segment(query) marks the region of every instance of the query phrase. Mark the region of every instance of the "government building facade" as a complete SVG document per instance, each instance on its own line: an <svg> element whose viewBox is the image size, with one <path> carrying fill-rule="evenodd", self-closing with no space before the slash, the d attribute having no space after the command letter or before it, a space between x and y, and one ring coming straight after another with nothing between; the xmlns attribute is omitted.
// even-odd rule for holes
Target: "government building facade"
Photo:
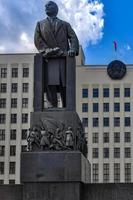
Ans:
<svg viewBox="0 0 133 200"><path fill-rule="evenodd" d="M126 65L126 72L121 79L112 79L107 71L107 66L102 65L92 66L84 65L84 55L82 50L80 47L80 53L76 60L76 109L85 128L86 137L88 142L88 159L91 164L91 181L94 183L133 182L133 121L133 65ZM0 184L20 184L20 170L21 152L26 151L26 133L30 126L30 112L33 112L34 82L34 58L35 54L0 54Z"/></svg>

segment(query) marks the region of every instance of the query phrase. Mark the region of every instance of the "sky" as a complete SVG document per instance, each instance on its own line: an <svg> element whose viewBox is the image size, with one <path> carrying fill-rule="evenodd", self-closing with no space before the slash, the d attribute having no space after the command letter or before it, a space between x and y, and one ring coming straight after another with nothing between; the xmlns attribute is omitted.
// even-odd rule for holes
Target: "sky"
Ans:
<svg viewBox="0 0 133 200"><path fill-rule="evenodd" d="M133 21L133 10L132 12L133 4L133 0L53 0L58 4L59 8L59 12L58 16L59 18L69 22L75 31L83 48L85 55L86 60L86 64L90 65L107 64L116 59L123 61L126 64L133 64ZM34 39L34 31L37 21L39 21L46 17L45 13L44 6L47 0L0 0L0 53L38 52L37 51L34 46L33 37ZM117 51L114 50L113 40L117 42Z"/></svg>

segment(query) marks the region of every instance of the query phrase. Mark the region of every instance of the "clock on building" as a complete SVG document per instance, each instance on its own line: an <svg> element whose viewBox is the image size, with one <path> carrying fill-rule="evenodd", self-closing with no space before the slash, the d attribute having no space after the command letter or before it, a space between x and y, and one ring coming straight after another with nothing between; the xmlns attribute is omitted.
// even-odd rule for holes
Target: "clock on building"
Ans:
<svg viewBox="0 0 133 200"><path fill-rule="evenodd" d="M110 63L109 64L107 68L107 72L111 79L117 80L121 79L125 76L126 72L126 66L123 62L118 60L115 60Z"/></svg>

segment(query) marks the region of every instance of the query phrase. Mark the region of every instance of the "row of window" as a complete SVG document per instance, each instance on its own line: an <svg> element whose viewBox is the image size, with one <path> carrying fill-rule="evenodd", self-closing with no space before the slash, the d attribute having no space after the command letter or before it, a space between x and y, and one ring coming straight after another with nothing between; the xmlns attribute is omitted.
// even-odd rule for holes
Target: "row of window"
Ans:
<svg viewBox="0 0 133 200"><path fill-rule="evenodd" d="M10 148L10 156L16 156L16 146L15 145L11 145ZM5 146L1 145L0 146L0 156L5 156ZM25 145L23 145L21 149L22 153L23 152L27 151L27 146Z"/></svg>
<svg viewBox="0 0 133 200"><path fill-rule="evenodd" d="M12 184L10 185L15 184L15 180L14 179L10 179L9 182L9 184ZM4 180L2 179L0 179L0 185L3 185L4 184Z"/></svg>
<svg viewBox="0 0 133 200"><path fill-rule="evenodd" d="M17 78L18 76L18 69L19 68L15 67L13 69L12 67L11 75L12 73L12 78ZM0 73L1 71L0 76L2 78L7 78L7 68L5 67L6 68L1 68L1 70ZM26 67L24 69L23 67L23 71L22 74L24 78L30 77L29 76L29 69L30 68Z"/></svg>
<svg viewBox="0 0 133 200"><path fill-rule="evenodd" d="M99 143L99 133L98 132L94 132L93 134L92 132L92 143ZM127 143L131 142L131 133L129 132L125 132L124 135L124 142ZM103 135L103 143L109 143L110 138L109 133L110 132L104 132ZM114 132L114 143L120 143L120 132Z"/></svg>
<svg viewBox="0 0 133 200"><path fill-rule="evenodd" d="M10 132L10 140L16 140L17 134L17 130L15 129L11 129ZM27 138L27 129L22 129L21 135L21 139L24 140L28 139ZM5 130L4 129L0 129L0 141L4 141L5 139Z"/></svg>
<svg viewBox="0 0 133 200"><path fill-rule="evenodd" d="M11 114L10 121L11 124L16 124L17 122L17 114ZM5 124L6 122L6 114L0 114L0 124ZM27 113L23 113L22 116L22 123L28 123L28 114Z"/></svg>
<svg viewBox="0 0 133 200"><path fill-rule="evenodd" d="M88 88L83 88L82 91L82 97L84 98L88 98L89 97L89 93ZM108 98L110 96L110 92L109 88L103 88L103 97ZM93 96L93 98L98 98L99 96L99 88L93 88L92 94ZM124 88L124 97L130 97L131 93L130 95L130 88ZM114 88L114 97L120 97L120 88Z"/></svg>
<svg viewBox="0 0 133 200"><path fill-rule="evenodd" d="M9 165L9 174L15 174L16 164L15 162L10 162ZM10 145L10 156L15 156L16 154L16 147L12 145L11 147ZM0 175L3 175L4 173L4 162L0 162ZM27 147L28 146L24 145L22 146L21 147L21 151L23 152L27 151ZM0 146L0 157L2 153L2 156L4 156L3 153L4 151L2 146ZM1 185L1 181L0 183Z"/></svg>
<svg viewBox="0 0 133 200"><path fill-rule="evenodd" d="M109 127L110 123L110 118L108 117L104 117L103 120L103 127ZM100 118L96 117L92 119L92 126L95 127L99 127L99 119ZM125 117L124 120L124 126L126 127L130 127L131 123L131 121L130 117ZM120 117L114 117L114 127L120 127ZM82 118L82 122L84 127L88 127L88 118Z"/></svg>
<svg viewBox="0 0 133 200"><path fill-rule="evenodd" d="M9 165L9 174L15 174L16 163L14 162L10 162ZM4 174L4 162L0 162L0 174Z"/></svg>
<svg viewBox="0 0 133 200"><path fill-rule="evenodd" d="M18 91L18 83L12 83L11 86L11 92L13 93L17 93ZM7 91L7 84L5 83L1 83L0 86L0 92L2 93L6 93ZM22 91L23 93L27 93L29 90L29 83L23 83L22 86Z"/></svg>
<svg viewBox="0 0 133 200"><path fill-rule="evenodd" d="M22 108L28 108L28 98L22 98ZM6 100L8 99L4 98L1 98L0 101L0 108L6 108ZM11 108L17 108L17 98L12 98L11 101Z"/></svg>
<svg viewBox="0 0 133 200"><path fill-rule="evenodd" d="M131 148L130 147L126 147L125 149L124 147L124 157L127 158L131 158ZM93 148L92 151L92 157L95 158L99 158L99 148ZM103 148L103 158L109 158L110 153L110 149L108 148ZM114 148L113 153L114 151L114 158L120 158L121 154L120 156L120 148Z"/></svg>
<svg viewBox="0 0 133 200"><path fill-rule="evenodd" d="M131 111L131 107L129 102L125 102L124 105L124 111L126 112L130 112ZM82 103L82 112L88 112L89 110L89 108L88 103ZM114 102L114 107L113 110L114 108L114 112L120 112L120 103L116 102L115 104ZM109 112L110 108L109 107L109 103L103 103L103 112ZM93 103L92 109L93 107L93 112L99 112L99 103Z"/></svg>
<svg viewBox="0 0 133 200"><path fill-rule="evenodd" d="M11 145L10 148L10 156L15 156L16 154L16 146L15 145ZM5 146L0 146L0 156L5 156Z"/></svg>
<svg viewBox="0 0 133 200"><path fill-rule="evenodd" d="M109 163L104 163L103 166L103 182L109 182L110 178L110 168ZM131 163L125 163L124 169L125 181L126 182L131 182ZM93 182L99 182L99 165L100 164L97 163L93 164L92 168L93 172L92 171L93 175ZM120 163L114 163L114 182L120 182Z"/></svg>

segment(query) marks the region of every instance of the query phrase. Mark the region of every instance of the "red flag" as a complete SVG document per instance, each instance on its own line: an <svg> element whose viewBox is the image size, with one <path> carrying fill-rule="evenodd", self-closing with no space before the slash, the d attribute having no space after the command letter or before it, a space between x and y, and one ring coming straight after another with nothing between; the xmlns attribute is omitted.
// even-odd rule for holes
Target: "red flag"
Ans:
<svg viewBox="0 0 133 200"><path fill-rule="evenodd" d="M115 51L117 51L117 42L115 41L113 41Z"/></svg>

